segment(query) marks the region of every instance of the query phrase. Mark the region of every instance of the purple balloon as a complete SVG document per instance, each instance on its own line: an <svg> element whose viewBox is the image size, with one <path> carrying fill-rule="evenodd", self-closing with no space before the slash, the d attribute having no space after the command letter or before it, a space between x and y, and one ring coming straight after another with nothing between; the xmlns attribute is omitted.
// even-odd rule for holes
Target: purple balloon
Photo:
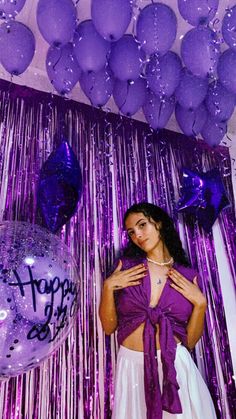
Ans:
<svg viewBox="0 0 236 419"><path fill-rule="evenodd" d="M90 19L79 24L75 32L73 42L75 55L80 66L83 72L87 72L92 71L96 72L101 70L105 66L110 49L110 43L106 41L99 35Z"/></svg>
<svg viewBox="0 0 236 419"><path fill-rule="evenodd" d="M46 67L48 76L50 81L57 91L58 92L63 95L69 93L73 88L78 81L81 75L81 70L79 66L74 53L72 44L68 43L59 47L51 46L48 51L46 61Z"/></svg>
<svg viewBox="0 0 236 419"><path fill-rule="evenodd" d="M176 106L175 113L176 119L181 129L185 135L190 136L197 136L201 131L203 127L206 120L207 115L206 108L204 104L201 104L198 108L194 109L188 109L184 108L178 104Z"/></svg>
<svg viewBox="0 0 236 419"><path fill-rule="evenodd" d="M113 93L114 100L121 113L127 116L130 116L136 113L143 105L145 101L146 97L146 87L147 85L146 80L140 77L131 83L125 81L115 80L114 86Z"/></svg>
<svg viewBox="0 0 236 419"><path fill-rule="evenodd" d="M225 41L229 46L231 48L235 50L236 50L236 30L235 32L236 24L236 5L229 10L227 10L222 23L222 34Z"/></svg>
<svg viewBox="0 0 236 419"><path fill-rule="evenodd" d="M235 94L236 94L236 51L234 51L230 49L228 49L221 54L219 61L217 70L219 79L221 83L226 89Z"/></svg>
<svg viewBox="0 0 236 419"><path fill-rule="evenodd" d="M151 56L146 69L146 75L149 88L158 96L162 96L164 95L169 97L172 96L175 90L179 83L182 66L181 61L177 54L169 50L165 55L161 56L157 56L156 54Z"/></svg>
<svg viewBox="0 0 236 419"><path fill-rule="evenodd" d="M147 95L146 101L143 107L143 112L148 123L154 129L161 129L165 127L174 109L175 103L174 97L166 98L162 99L154 94L153 92L149 91Z"/></svg>
<svg viewBox="0 0 236 419"><path fill-rule="evenodd" d="M219 0L178 0L178 6L181 16L189 23L194 26L205 25L209 23L214 17L217 11L219 3Z"/></svg>
<svg viewBox="0 0 236 419"><path fill-rule="evenodd" d="M144 54L140 49L138 44L132 35L126 35L118 41L112 45L111 51L109 59L109 65L115 77L119 79L119 80L128 81L137 79L140 75L141 68L144 58Z"/></svg>
<svg viewBox="0 0 236 419"><path fill-rule="evenodd" d="M9 0L1 0L0 3L0 18L13 18L21 11L25 4L25 1L27 0L13 0L15 1Z"/></svg>
<svg viewBox="0 0 236 419"><path fill-rule="evenodd" d="M92 19L94 23L96 29L101 36L108 41L116 41L120 39L124 34L131 20L132 14L132 4L130 0L92 0L91 13Z"/></svg>
<svg viewBox="0 0 236 419"><path fill-rule="evenodd" d="M89 99L92 105L95 106L100 107L106 104L112 94L113 90L114 82L111 72L108 68L105 68L96 73L92 72L88 73L82 73L80 81L81 88Z"/></svg>
<svg viewBox="0 0 236 419"><path fill-rule="evenodd" d="M19 22L15 21L9 21L11 22L3 23L0 27L0 61L6 71L13 75L18 75L23 73L27 68L31 62L34 55L35 49L35 39L33 34L29 28L23 24Z"/></svg>
<svg viewBox="0 0 236 419"><path fill-rule="evenodd" d="M235 95L223 87L219 81L215 82L215 81L209 85L208 92L206 98L206 104L207 108L210 113L216 120L221 121L226 121L230 118L233 113L235 104Z"/></svg>
<svg viewBox="0 0 236 419"><path fill-rule="evenodd" d="M154 4L147 5L140 13L138 17L137 24L137 37L142 46L142 48L146 53L150 55L154 53L164 54L170 49L173 44L176 37L177 27L177 21L176 16L172 9L168 6L164 4L160 3L152 3Z"/></svg>
<svg viewBox="0 0 236 419"><path fill-rule="evenodd" d="M220 52L219 44L215 33L211 29L202 27L198 27L191 30L186 33L182 41L181 48L181 55L185 65L194 75L204 78L214 74L216 70Z"/></svg>
<svg viewBox="0 0 236 419"><path fill-rule="evenodd" d="M39 0L37 8L37 22L39 29L41 33L44 38L49 44L57 46L68 43L72 39L76 24L76 19L77 15L75 6L72 0Z"/></svg>
<svg viewBox="0 0 236 419"><path fill-rule="evenodd" d="M201 135L204 140L205 140L207 144L213 147L219 145L220 143L227 131L227 126L226 122L220 121L218 121L213 117L209 114L208 115L206 121L201 131Z"/></svg>
<svg viewBox="0 0 236 419"><path fill-rule="evenodd" d="M195 109L202 103L206 96L208 87L208 80L195 76L185 68L181 72L180 82L175 91L175 95L177 100L182 107L189 109Z"/></svg>

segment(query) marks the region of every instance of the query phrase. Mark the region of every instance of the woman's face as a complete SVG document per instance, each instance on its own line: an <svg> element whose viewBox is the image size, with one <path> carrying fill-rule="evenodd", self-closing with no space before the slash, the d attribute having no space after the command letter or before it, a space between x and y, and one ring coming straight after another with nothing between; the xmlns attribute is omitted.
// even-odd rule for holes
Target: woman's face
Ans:
<svg viewBox="0 0 236 419"><path fill-rule="evenodd" d="M125 226L128 234L134 244L147 253L151 251L159 245L162 241L160 235L159 229L160 227L160 223L157 223L151 219L150 221L142 212L138 213L133 213L129 214L125 222Z"/></svg>

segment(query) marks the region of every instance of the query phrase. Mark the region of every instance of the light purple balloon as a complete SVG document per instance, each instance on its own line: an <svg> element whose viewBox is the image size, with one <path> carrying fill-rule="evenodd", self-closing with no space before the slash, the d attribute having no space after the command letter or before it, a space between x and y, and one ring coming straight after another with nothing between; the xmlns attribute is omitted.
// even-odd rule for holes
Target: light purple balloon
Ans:
<svg viewBox="0 0 236 419"><path fill-rule="evenodd" d="M91 11L91 15L96 29L101 36L108 41L116 41L120 39L124 34L131 20L132 14L132 4L130 0L92 0Z"/></svg>
<svg viewBox="0 0 236 419"><path fill-rule="evenodd" d="M219 44L215 32L208 28L203 27L199 27L189 30L185 35L182 41L181 48L181 55L185 65L194 75L204 78L215 74L218 62L220 51Z"/></svg>
<svg viewBox="0 0 236 419"><path fill-rule="evenodd" d="M219 3L219 0L178 0L178 6L181 16L189 23L193 26L204 25L208 24L214 17L217 11Z"/></svg>
<svg viewBox="0 0 236 419"><path fill-rule="evenodd" d="M143 112L148 123L154 129L161 129L165 127L174 109L175 103L174 97L166 98L162 99L154 94L154 93L150 91L147 95L146 101L143 107Z"/></svg>
<svg viewBox="0 0 236 419"><path fill-rule="evenodd" d="M2 65L10 74L14 75L18 75L23 73L27 68L30 64L34 55L35 49L35 39L33 34L29 28L23 24L19 22L15 21L9 21L11 22L3 23L0 27L0 61Z"/></svg>
<svg viewBox="0 0 236 419"><path fill-rule="evenodd" d="M221 83L226 89L235 94L236 94L236 51L229 49L228 49L221 54L218 65L217 70L219 79Z"/></svg>
<svg viewBox="0 0 236 419"><path fill-rule="evenodd" d="M205 123L206 122L207 114L206 108L204 104L200 104L199 108L193 109L188 109L184 108L177 103L175 110L175 114L177 122L184 134L188 136L197 136L201 131Z"/></svg>
<svg viewBox="0 0 236 419"><path fill-rule="evenodd" d="M169 97L172 96L179 83L182 66L181 61L177 54L171 51L162 56L152 55L146 69L146 74L148 86L155 94L160 96L164 95Z"/></svg>
<svg viewBox="0 0 236 419"><path fill-rule="evenodd" d="M222 34L225 41L229 46L231 48L235 50L236 50L236 4L235 6L228 10L227 10L223 19L222 26Z"/></svg>
<svg viewBox="0 0 236 419"><path fill-rule="evenodd" d="M162 3L155 3L147 5L144 9L142 9L138 17L136 30L138 39L142 46L142 49L149 55L155 53L164 54L170 49L173 44L176 37L177 27L177 21L176 16L172 9L168 6Z"/></svg>
<svg viewBox="0 0 236 419"><path fill-rule="evenodd" d="M126 35L118 41L112 45L111 51L109 59L109 65L115 77L119 79L119 80L128 81L137 79L140 75L141 68L142 66L142 62L145 58L143 53L140 49L139 44L137 43L132 35Z"/></svg>
<svg viewBox="0 0 236 419"><path fill-rule="evenodd" d="M76 19L77 15L75 6L72 0L39 0L37 8L37 23L40 31L45 40L51 45L57 46L68 43L72 39L76 24Z"/></svg>
<svg viewBox="0 0 236 419"><path fill-rule="evenodd" d="M146 89L147 85L146 80L140 77L131 83L125 81L115 80L114 86L113 93L114 100L121 113L127 116L134 115L143 105L145 101L146 97Z"/></svg>
<svg viewBox="0 0 236 419"><path fill-rule="evenodd" d="M25 4L25 1L27 0L13 0L15 1L9 0L0 0L0 18L13 18L21 11Z"/></svg>
<svg viewBox="0 0 236 419"><path fill-rule="evenodd" d="M92 72L88 73L82 73L80 80L80 84L82 89L86 95L89 99L92 105L95 106L100 107L106 104L113 92L114 80L111 71L107 68L105 68L96 73Z"/></svg>
<svg viewBox="0 0 236 419"><path fill-rule="evenodd" d="M227 131L227 126L226 122L218 121L213 117L209 114L208 115L206 121L201 131L201 135L204 140L205 140L207 144L213 147L219 145L220 143Z"/></svg>
<svg viewBox="0 0 236 419"><path fill-rule="evenodd" d="M46 59L46 67L48 76L50 81L57 91L58 92L63 95L69 93L73 88L78 81L81 75L81 70L77 61L74 53L72 44L68 43L59 47L51 46L48 51Z"/></svg>
<svg viewBox="0 0 236 419"><path fill-rule="evenodd" d="M226 121L230 118L233 113L235 104L235 95L223 87L219 81L213 82L209 85L208 92L206 98L206 106L209 112L216 120L221 121Z"/></svg>
<svg viewBox="0 0 236 419"><path fill-rule="evenodd" d="M196 109L202 103L206 96L208 87L208 80L198 77L194 75L185 68L181 71L180 82L175 91L175 95L177 100L182 107L189 109Z"/></svg>
<svg viewBox="0 0 236 419"><path fill-rule="evenodd" d="M96 30L92 21L93 20L87 20L79 24L75 32L73 41L74 47L74 52L78 62L83 72L87 72L92 71L97 72L104 68L107 60L108 55L110 51L110 43L104 40L99 34Z"/></svg>

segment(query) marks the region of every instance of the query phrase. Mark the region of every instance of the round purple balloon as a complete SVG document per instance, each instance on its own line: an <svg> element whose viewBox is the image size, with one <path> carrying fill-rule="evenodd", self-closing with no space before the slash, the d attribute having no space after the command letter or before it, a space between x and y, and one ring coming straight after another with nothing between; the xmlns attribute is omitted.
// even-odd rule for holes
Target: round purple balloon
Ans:
<svg viewBox="0 0 236 419"><path fill-rule="evenodd" d="M0 27L0 61L2 65L10 74L14 75L18 75L23 73L27 68L30 64L33 58L35 50L35 39L33 34L29 28L23 24L19 22L15 21L9 21L11 22L3 23Z"/></svg>
<svg viewBox="0 0 236 419"><path fill-rule="evenodd" d="M168 6L164 4L160 3L155 3L148 5L143 9L142 9L138 17L136 30L138 39L142 46L142 49L149 55L155 53L164 54L170 49L173 44L176 37L177 27L177 21L176 16L172 9Z"/></svg>
<svg viewBox="0 0 236 419"><path fill-rule="evenodd" d="M195 109L202 103L206 96L208 87L208 80L198 77L194 75L185 68L181 71L180 82L175 91L175 95L177 100L182 107L189 109Z"/></svg>
<svg viewBox="0 0 236 419"><path fill-rule="evenodd" d="M214 17L217 11L219 3L219 0L178 0L178 6L181 16L189 23L194 26L205 25L209 23Z"/></svg>
<svg viewBox="0 0 236 419"><path fill-rule="evenodd" d="M9 0L1 0L0 5L0 18L13 18L21 11L25 4L25 1L27 0L13 0L15 1Z"/></svg>
<svg viewBox="0 0 236 419"><path fill-rule="evenodd" d="M113 92L114 80L111 71L107 68L105 68L96 73L92 72L88 73L82 73L80 81L81 88L89 99L92 105L95 106L100 107L105 105L109 99Z"/></svg>
<svg viewBox="0 0 236 419"><path fill-rule="evenodd" d="M48 76L50 81L57 91L59 93L63 95L69 93L73 88L78 81L81 75L81 70L77 61L74 53L72 44L68 43L59 47L51 46L48 51L46 61L46 67Z"/></svg>
<svg viewBox="0 0 236 419"><path fill-rule="evenodd" d="M37 8L37 23L40 31L45 40L51 45L57 46L68 43L72 39L76 24L76 19L77 15L75 6L72 0L39 0Z"/></svg>
<svg viewBox="0 0 236 419"><path fill-rule="evenodd" d="M235 104L235 95L223 87L219 81L215 82L215 81L209 85L208 92L206 98L206 105L209 112L216 120L221 121L226 121L230 118L233 113Z"/></svg>
<svg viewBox="0 0 236 419"><path fill-rule="evenodd" d="M201 135L208 145L212 146L216 146L220 144L220 143L227 131L227 126L226 122L218 121L213 117L209 114L208 115L206 121L201 131Z"/></svg>
<svg viewBox="0 0 236 419"><path fill-rule="evenodd" d="M75 32L73 42L75 55L80 66L83 72L87 72L92 71L96 72L101 70L105 66L110 49L110 43L104 40L99 34L96 30L92 21L90 19L79 24Z"/></svg>
<svg viewBox="0 0 236 419"><path fill-rule="evenodd" d="M185 65L194 75L204 78L215 74L218 62L220 51L219 43L216 36L216 33L211 30L212 29L202 27L198 27L191 30L186 33L182 41L181 48L181 55Z"/></svg>
<svg viewBox="0 0 236 419"><path fill-rule="evenodd" d="M182 66L181 61L178 55L171 51L168 51L165 55L161 56L155 55L157 54L151 56L146 69L146 74L148 86L156 95L163 96L172 96L174 92L179 83Z"/></svg>
<svg viewBox="0 0 236 419"><path fill-rule="evenodd" d="M112 45L111 51L109 59L109 65L115 77L119 79L119 80L128 81L137 79L140 75L141 68L142 66L142 62L145 58L143 53L140 49L139 43L137 43L132 35L126 35L118 41Z"/></svg>
<svg viewBox="0 0 236 419"><path fill-rule="evenodd" d="M236 94L236 51L229 49L228 49L221 54L219 61L217 70L219 79L221 83L226 89L235 94Z"/></svg>
<svg viewBox="0 0 236 419"><path fill-rule="evenodd" d="M222 34L225 41L229 46L231 48L235 50L236 50L236 4L235 6L228 10L227 10L222 23Z"/></svg>
<svg viewBox="0 0 236 419"><path fill-rule="evenodd" d="M116 41L120 39L124 34L131 20L132 14L132 4L130 0L92 0L91 11L91 15L96 29L101 36L108 41Z"/></svg>
<svg viewBox="0 0 236 419"><path fill-rule="evenodd" d="M198 108L194 109L188 109L184 108L178 104L177 103L175 110L175 114L178 124L185 135L190 136L197 136L201 131L205 123L207 114L205 105L201 104Z"/></svg>
<svg viewBox="0 0 236 419"><path fill-rule="evenodd" d="M153 92L149 91L146 98L146 101L143 107L143 112L148 123L154 129L161 129L165 127L174 109L175 103L174 97L166 98L162 99L154 94Z"/></svg>
<svg viewBox="0 0 236 419"><path fill-rule="evenodd" d="M127 116L134 115L143 105L145 101L146 97L146 87L147 85L146 80L140 77L132 82L131 83L126 81L115 80L114 86L113 93L114 100L121 113Z"/></svg>

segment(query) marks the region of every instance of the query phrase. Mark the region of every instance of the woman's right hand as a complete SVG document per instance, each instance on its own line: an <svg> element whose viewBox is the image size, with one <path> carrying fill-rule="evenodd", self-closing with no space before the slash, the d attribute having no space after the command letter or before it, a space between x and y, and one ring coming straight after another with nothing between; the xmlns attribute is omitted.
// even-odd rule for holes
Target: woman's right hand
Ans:
<svg viewBox="0 0 236 419"><path fill-rule="evenodd" d="M122 262L120 259L117 267L114 271L104 282L104 286L112 290L122 289L127 287L140 285L141 284L141 280L147 273L147 269L144 264L140 264L126 270L121 270L122 268Z"/></svg>

